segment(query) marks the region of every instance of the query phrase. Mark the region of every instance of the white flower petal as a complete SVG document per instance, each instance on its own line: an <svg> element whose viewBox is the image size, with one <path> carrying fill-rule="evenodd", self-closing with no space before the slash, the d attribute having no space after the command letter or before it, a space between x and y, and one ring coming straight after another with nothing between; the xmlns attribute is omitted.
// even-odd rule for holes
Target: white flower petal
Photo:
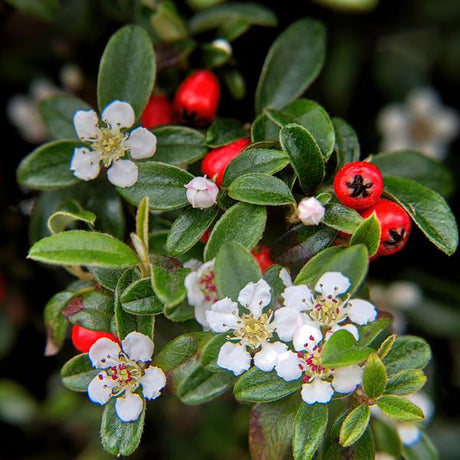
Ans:
<svg viewBox="0 0 460 460"><path fill-rule="evenodd" d="M211 310L206 312L206 318L212 331L219 333L228 331L233 329L233 330L238 328L238 323L239 319L238 312L238 305L229 298L227 297L215 303L211 306Z"/></svg>
<svg viewBox="0 0 460 460"><path fill-rule="evenodd" d="M322 275L318 281L315 286L315 291L321 293L326 297L330 295L335 296L345 293L349 289L350 285L349 279L339 272L327 272Z"/></svg>
<svg viewBox="0 0 460 460"><path fill-rule="evenodd" d="M266 342L262 344L261 350L254 355L254 365L263 371L268 372L272 371L277 363L279 355L284 352L288 350L287 346L281 342L277 342L271 343Z"/></svg>
<svg viewBox="0 0 460 460"><path fill-rule="evenodd" d="M280 340L287 342L292 341L293 336L296 330L303 324L302 319L302 315L296 308L283 307L275 311L274 319L271 323L275 330ZM298 323L300 318L300 324Z"/></svg>
<svg viewBox="0 0 460 460"><path fill-rule="evenodd" d="M421 433L416 424L410 423L396 423L396 429L400 438L402 443L407 446L411 446L415 444L419 441L421 437Z"/></svg>
<svg viewBox="0 0 460 460"><path fill-rule="evenodd" d="M265 280L261 279L256 283L251 282L246 285L240 292L238 298L238 302L245 307L257 318L261 316L263 308L269 304L271 300L271 288Z"/></svg>
<svg viewBox="0 0 460 460"><path fill-rule="evenodd" d="M220 349L217 361L217 365L222 368L232 371L235 375L239 375L245 371L250 368L251 362L251 356L244 346L238 343L226 342Z"/></svg>
<svg viewBox="0 0 460 460"><path fill-rule="evenodd" d="M161 394L160 391L166 384L166 377L163 371L159 367L150 366L145 370L145 374L139 380L142 386L142 393L146 399L156 399Z"/></svg>
<svg viewBox="0 0 460 460"><path fill-rule="evenodd" d="M187 299L188 303L192 306L200 305L204 300L204 295L201 289L200 281L200 277L197 271L192 271L186 276L184 280L184 284L187 294Z"/></svg>
<svg viewBox="0 0 460 460"><path fill-rule="evenodd" d="M295 331L293 338L293 344L296 351L308 350L310 351L320 342L322 338L322 334L320 329L309 324L305 324Z"/></svg>
<svg viewBox="0 0 460 460"><path fill-rule="evenodd" d="M135 115L134 111L132 107L129 103L121 101L116 100L109 104L104 110L101 115L102 120L110 126L112 130L117 131L121 128L127 128L131 127L134 123L135 119Z"/></svg>
<svg viewBox="0 0 460 460"><path fill-rule="evenodd" d="M134 159L144 159L153 156L156 150L157 143L157 139L155 135L147 129L141 127L132 131L127 139L124 144L130 151L130 156Z"/></svg>
<svg viewBox="0 0 460 460"><path fill-rule="evenodd" d="M211 207L217 202L217 197L219 190L218 186L213 182L204 177L199 176L194 178L184 186L187 190L186 193L187 199L193 208L204 209Z"/></svg>
<svg viewBox="0 0 460 460"><path fill-rule="evenodd" d="M134 361L144 361L142 362L150 361L152 357L154 349L154 344L152 340L147 336L141 333L134 331L129 333L122 342L122 346L123 350L130 359Z"/></svg>
<svg viewBox="0 0 460 460"><path fill-rule="evenodd" d="M210 327L209 323L207 319L207 312L211 311L212 302L203 301L202 303L194 306L194 312L195 320L204 328L202 329L206 331L210 329Z"/></svg>
<svg viewBox="0 0 460 460"><path fill-rule="evenodd" d="M277 375L282 378L286 381L290 381L295 380L301 377L302 371L299 365L301 362L296 353L288 350L278 356L278 360L275 368Z"/></svg>
<svg viewBox="0 0 460 460"><path fill-rule="evenodd" d="M73 122L75 130L78 136L82 140L88 140L93 139L97 137L100 131L98 124L98 118L97 113L93 110L89 110L85 111L81 110L75 113L73 118Z"/></svg>
<svg viewBox="0 0 460 460"><path fill-rule="evenodd" d="M330 383L317 378L312 383L306 383L302 385L301 395L304 402L308 404L323 403L329 402L332 398L334 392Z"/></svg>
<svg viewBox="0 0 460 460"><path fill-rule="evenodd" d="M358 342L359 338L359 332L356 326L352 324L346 324L344 325L335 325L333 326L327 331L326 336L327 340L334 333L339 330L345 330L351 333Z"/></svg>
<svg viewBox="0 0 460 460"><path fill-rule="evenodd" d="M286 287L282 294L284 301L285 306L288 307L297 309L298 311L302 311L309 310L313 308L313 295L310 289L305 285L298 285Z"/></svg>
<svg viewBox="0 0 460 460"><path fill-rule="evenodd" d="M305 225L318 225L323 220L325 213L325 208L317 199L313 197L309 197L301 200L298 205L298 217L301 222Z"/></svg>
<svg viewBox="0 0 460 460"><path fill-rule="evenodd" d="M118 416L123 422L131 422L137 420L143 409L144 401L138 394L126 391L123 395L117 398L115 404L115 409Z"/></svg>
<svg viewBox="0 0 460 460"><path fill-rule="evenodd" d="M71 161L70 168L74 173L75 176L82 180L88 181L96 178L100 171L100 162L101 158L100 154L96 152L83 147L81 148L75 148L73 156Z"/></svg>
<svg viewBox="0 0 460 460"><path fill-rule="evenodd" d="M88 393L89 399L93 402L98 404L103 405L109 400L112 395L112 389L116 383L103 371L102 371L92 379L88 386Z"/></svg>
<svg viewBox="0 0 460 460"><path fill-rule="evenodd" d="M386 137L390 137L394 135L402 132L404 133L407 129L408 116L407 111L402 105L398 104L390 104L381 110L378 116L377 122L378 128L382 134Z"/></svg>
<svg viewBox="0 0 460 460"><path fill-rule="evenodd" d="M285 287L288 287L293 285L293 283L290 275L288 271L284 268L282 268L279 273L279 277L280 277Z"/></svg>
<svg viewBox="0 0 460 460"><path fill-rule="evenodd" d="M118 344L108 338L104 337L97 340L92 346L89 351L88 356L94 368L105 369L114 365L118 363L119 355L121 350Z"/></svg>
<svg viewBox="0 0 460 460"><path fill-rule="evenodd" d="M397 282L391 283L386 292L386 296L390 305L395 308L402 309L409 309L418 306L423 300L423 293L418 285L409 281L399 281Z"/></svg>
<svg viewBox="0 0 460 460"><path fill-rule="evenodd" d="M136 164L130 160L115 160L107 171L107 176L109 181L116 186L123 188L130 187L136 183L138 178L138 168Z"/></svg>
<svg viewBox="0 0 460 460"><path fill-rule="evenodd" d="M359 325L363 325L368 323L374 320L377 316L377 311L373 304L368 301L360 299L351 299L348 303L349 310L348 311L348 318L353 322Z"/></svg>
<svg viewBox="0 0 460 460"><path fill-rule="evenodd" d="M357 386L361 384L363 371L358 365L352 365L335 369L334 373L334 377L332 383L333 388L340 393L349 393L355 390Z"/></svg>

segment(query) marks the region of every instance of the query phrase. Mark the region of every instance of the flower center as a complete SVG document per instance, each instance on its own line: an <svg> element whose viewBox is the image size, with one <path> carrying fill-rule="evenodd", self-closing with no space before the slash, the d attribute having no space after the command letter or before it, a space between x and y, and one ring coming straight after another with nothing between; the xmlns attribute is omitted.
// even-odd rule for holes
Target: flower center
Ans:
<svg viewBox="0 0 460 460"><path fill-rule="evenodd" d="M325 297L318 295L315 300L315 305L313 309L309 311L309 315L314 321L318 322L323 326L329 327L341 322L347 317L347 298L343 300L332 295Z"/></svg>
<svg viewBox="0 0 460 460"><path fill-rule="evenodd" d="M124 144L125 137L123 133L114 131L109 128L100 128L100 133L96 139L92 144L93 149L101 155L105 166L108 167L111 163L113 161L117 160L125 155L127 149Z"/></svg>
<svg viewBox="0 0 460 460"><path fill-rule="evenodd" d="M254 315L249 313L250 314L243 314L239 321L240 329L234 332L234 336L242 341L249 346L254 349L258 347L269 339L273 334L269 324L271 319L271 315L263 314L258 318L254 317Z"/></svg>
<svg viewBox="0 0 460 460"><path fill-rule="evenodd" d="M124 390L135 391L139 385L139 381L138 379L144 375L144 369L137 363L131 360L125 355L121 353L117 364L111 367L106 370L108 376L117 383L113 389L113 394L118 394L124 391Z"/></svg>
<svg viewBox="0 0 460 460"><path fill-rule="evenodd" d="M299 368L304 374L302 378L305 383L309 382L315 378L319 378L323 380L328 379L332 374L333 369L328 369L323 367L321 361L321 350L323 349L315 345L312 352L306 352L304 353L300 352L296 355L303 361L299 364ZM305 347L309 346L305 343Z"/></svg>
<svg viewBox="0 0 460 460"><path fill-rule="evenodd" d="M205 300L213 303L219 300L217 293L217 289L215 283L215 275L214 270L210 269L203 274L199 280L200 288Z"/></svg>
<svg viewBox="0 0 460 460"><path fill-rule="evenodd" d="M410 125L409 130L410 136L415 142L419 143L428 141L432 136L432 124L428 118L424 116L419 116L414 118Z"/></svg>

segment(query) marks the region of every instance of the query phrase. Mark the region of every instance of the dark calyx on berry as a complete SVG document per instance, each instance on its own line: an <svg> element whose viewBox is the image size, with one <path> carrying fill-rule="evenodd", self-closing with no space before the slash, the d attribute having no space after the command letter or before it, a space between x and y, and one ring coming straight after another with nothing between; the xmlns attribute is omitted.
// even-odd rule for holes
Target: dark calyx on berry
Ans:
<svg viewBox="0 0 460 460"><path fill-rule="evenodd" d="M365 184L362 176L360 175L355 175L353 179L353 182L346 182L347 187L353 190L351 194L349 195L352 197L368 197L369 195L368 189L372 188L373 184L369 183Z"/></svg>

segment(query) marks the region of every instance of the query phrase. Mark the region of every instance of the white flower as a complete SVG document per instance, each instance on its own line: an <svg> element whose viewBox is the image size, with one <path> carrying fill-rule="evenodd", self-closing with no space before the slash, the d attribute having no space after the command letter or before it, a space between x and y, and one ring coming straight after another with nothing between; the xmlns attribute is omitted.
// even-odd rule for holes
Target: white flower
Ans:
<svg viewBox="0 0 460 460"><path fill-rule="evenodd" d="M205 177L196 177L184 186L187 190L186 195L188 200L193 208L205 209L210 207L215 204L219 189L215 183L209 180Z"/></svg>
<svg viewBox="0 0 460 460"><path fill-rule="evenodd" d="M377 311L373 304L366 300L358 299L351 299L346 294L350 287L350 280L338 272L327 272L322 275L315 286L314 292L306 285L287 286L282 294L285 306L276 312L277 316L285 318L295 316L292 310L299 312L300 316L296 318L297 324L311 324L319 328L326 328L330 333L340 329L346 329L358 339L358 330L355 325L363 325L375 319L377 315ZM295 325L291 322L291 331ZM349 324L341 324L348 320Z"/></svg>
<svg viewBox="0 0 460 460"><path fill-rule="evenodd" d="M302 399L308 404L327 403L332 399L334 392L347 394L352 392L361 384L363 371L357 364L333 369L325 368L322 364L321 357L323 336L320 329L311 324L304 324L294 333L293 342L297 354L292 352L288 355L280 357L276 370L278 375L286 380L293 380L302 377L303 382L301 393Z"/></svg>
<svg viewBox="0 0 460 460"><path fill-rule="evenodd" d="M210 309L212 304L218 301L217 289L215 284L214 263L214 259L201 265L186 276L184 282L187 294L187 299L189 304L194 307L195 317L197 321L206 330L210 329L206 316L206 312ZM186 266L190 266L190 262L183 265Z"/></svg>
<svg viewBox="0 0 460 460"><path fill-rule="evenodd" d="M75 148L70 167L76 177L86 181L96 178L100 171L100 162L108 169L107 176L110 182L119 187L125 188L134 185L138 178L138 169L136 164L126 157L128 153L132 159L143 159L151 157L156 151L156 138L154 134L142 127L135 129L129 133L121 132L122 129L130 128L135 123L135 116L133 108L128 102L114 101L106 107L102 113L100 122L97 114L94 110L80 111L76 112L73 120L75 129L79 138L88 143L89 147Z"/></svg>
<svg viewBox="0 0 460 460"><path fill-rule="evenodd" d="M318 225L324 219L325 209L321 203L314 197L309 198L304 198L299 202L298 207L298 217L301 222L305 225Z"/></svg>
<svg viewBox="0 0 460 460"><path fill-rule="evenodd" d="M379 115L377 125L383 137L382 144L382 150L394 150L413 149L418 150L435 159L441 159L445 157L447 145L458 135L460 124L457 112L442 105L436 92L430 88L417 88L410 92L405 104L392 104L383 108Z"/></svg>
<svg viewBox="0 0 460 460"><path fill-rule="evenodd" d="M213 304L210 310L206 312L206 318L210 328L213 332L220 333L231 332L228 337L229 341L222 346L219 352L217 363L220 367L232 371L235 375L239 375L250 367L253 358L255 366L266 372L270 372L277 366L279 357L288 351L288 346L273 339L277 324L273 319L272 310L264 314L264 309L271 303L271 288L264 280L260 280L256 283L250 282L239 292L238 301L245 313L240 314L238 304L227 297Z"/></svg>
<svg viewBox="0 0 460 460"><path fill-rule="evenodd" d="M139 386L144 399L154 399L160 396L160 390L166 385L166 377L163 371L159 368L149 365L154 349L154 345L150 338L138 332L130 332L122 342L122 350L116 342L106 338L100 338L91 348L88 355L93 367L101 370L88 385L88 395L91 401L103 405L112 397L116 398L115 409L119 418L124 422L129 422L137 420L144 406L144 401L138 390Z"/></svg>

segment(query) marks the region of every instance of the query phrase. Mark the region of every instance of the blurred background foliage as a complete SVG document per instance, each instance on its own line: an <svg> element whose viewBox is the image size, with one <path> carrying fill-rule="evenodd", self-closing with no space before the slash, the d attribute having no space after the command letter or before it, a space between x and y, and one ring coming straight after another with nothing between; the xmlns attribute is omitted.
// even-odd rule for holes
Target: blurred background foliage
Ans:
<svg viewBox="0 0 460 460"><path fill-rule="evenodd" d="M46 340L41 311L49 298L69 281L64 273L25 261L28 245L28 214L34 197L15 184L15 169L22 158L34 148L7 119L6 107L14 94L38 97L31 83L45 77L55 88L64 87L94 105L98 61L109 36L124 23L137 22L144 26L156 44L160 72L156 86L171 93L188 69L212 64L221 80L227 82L218 114L250 122L253 118L253 94L266 52L278 34L301 15L323 20L328 32L328 56L322 75L308 92L308 97L321 103L331 115L343 117L354 126L361 141L363 156L378 152L381 139L375 123L381 108L392 102L403 102L412 89L422 86L433 86L448 107L460 107L460 2L449 0L291 0L259 2L277 14L277 27L269 17L260 23L239 19L224 27L202 30L196 17L189 22L198 9L229 2L214 0L192 0L172 2L153 0L0 0L0 59L2 147L0 158L1 215L0 220L0 421L2 436L12 449L7 458L100 460L109 457L99 448L98 431L100 408L88 403L86 394L74 394L61 386L58 368L75 353L69 342L58 356L45 358L43 354ZM428 430L444 460L459 459L460 401L460 280L459 255L447 258L415 231L405 250L389 258L381 258L372 263L369 277L377 307L393 312L398 330L421 335L429 341L434 353L427 390L436 405L435 416ZM171 395L160 399L148 407L148 421L141 446L132 458L203 459L249 459L247 443L248 406L237 406L229 394L200 407L184 406ZM175 335L198 328L193 323L171 324L158 326L157 348ZM456 179L460 173L459 138L451 144L445 163ZM209 45L216 37L225 36L232 42L233 56L223 56ZM458 186L448 199L456 214L460 205Z"/></svg>

